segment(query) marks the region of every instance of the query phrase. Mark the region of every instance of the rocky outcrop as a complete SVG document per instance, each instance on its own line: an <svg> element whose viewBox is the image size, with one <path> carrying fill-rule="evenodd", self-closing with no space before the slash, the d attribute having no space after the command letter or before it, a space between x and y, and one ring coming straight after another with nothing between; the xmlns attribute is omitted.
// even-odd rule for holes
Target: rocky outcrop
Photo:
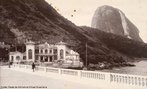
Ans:
<svg viewBox="0 0 147 89"><path fill-rule="evenodd" d="M128 19L123 12L116 8L114 8L110 6L104 5L106 6L102 6L100 7L96 10L94 15L92 19L91 27L100 29L101 30L106 32L115 34L123 36L128 38L131 39L139 41L143 41L142 40L139 35L139 31L135 25L131 22Z"/></svg>

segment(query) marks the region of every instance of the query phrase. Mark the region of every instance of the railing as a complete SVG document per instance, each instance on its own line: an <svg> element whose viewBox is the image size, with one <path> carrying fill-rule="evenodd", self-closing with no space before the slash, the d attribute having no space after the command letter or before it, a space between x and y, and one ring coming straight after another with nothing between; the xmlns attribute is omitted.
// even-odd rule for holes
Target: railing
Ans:
<svg viewBox="0 0 147 89"><path fill-rule="evenodd" d="M59 73L59 69L57 68L48 68L47 66L46 71L46 72L57 73Z"/></svg>
<svg viewBox="0 0 147 89"><path fill-rule="evenodd" d="M65 69L61 69L61 74L69 75L78 76L78 71L77 70Z"/></svg>
<svg viewBox="0 0 147 89"><path fill-rule="evenodd" d="M91 78L94 79L105 80L105 75L106 77L105 73L101 72L89 71L81 71L81 77Z"/></svg>
<svg viewBox="0 0 147 89"><path fill-rule="evenodd" d="M33 68L29 65L26 65L26 69L31 69Z"/></svg>
<svg viewBox="0 0 147 89"><path fill-rule="evenodd" d="M126 74L110 73L105 72L93 71L91 71L78 70L66 69L57 68L47 67L42 67L38 66L37 65L36 70L41 71L52 73L55 73L61 75L67 75L80 78L93 79L97 81L101 81L100 82L104 81L104 83L106 83L110 85L114 85L112 84L119 85L125 85L141 87L141 89L142 89L142 87L146 89L147 89L147 76L130 75ZM32 68L31 65L26 65L14 64L13 67L22 68L30 69Z"/></svg>
<svg viewBox="0 0 147 89"><path fill-rule="evenodd" d="M37 65L36 70L41 71L46 71L45 68L46 67L42 67L38 66Z"/></svg>
<svg viewBox="0 0 147 89"><path fill-rule="evenodd" d="M121 84L134 85L142 86L146 86L147 88L147 76L143 76L131 75L118 74L114 73L116 74L110 74L110 82L113 82Z"/></svg>
<svg viewBox="0 0 147 89"><path fill-rule="evenodd" d="M25 68L27 66L23 65L19 65L19 68Z"/></svg>
<svg viewBox="0 0 147 89"><path fill-rule="evenodd" d="M14 64L13 67L19 67L19 65L18 64Z"/></svg>

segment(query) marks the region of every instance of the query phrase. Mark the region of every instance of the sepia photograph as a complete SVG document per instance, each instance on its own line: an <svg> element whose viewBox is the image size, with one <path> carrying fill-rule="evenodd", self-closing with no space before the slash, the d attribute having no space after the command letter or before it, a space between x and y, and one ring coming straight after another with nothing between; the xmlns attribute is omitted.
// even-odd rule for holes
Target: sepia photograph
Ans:
<svg viewBox="0 0 147 89"><path fill-rule="evenodd" d="M0 89L147 89L147 17L147 0L0 0Z"/></svg>

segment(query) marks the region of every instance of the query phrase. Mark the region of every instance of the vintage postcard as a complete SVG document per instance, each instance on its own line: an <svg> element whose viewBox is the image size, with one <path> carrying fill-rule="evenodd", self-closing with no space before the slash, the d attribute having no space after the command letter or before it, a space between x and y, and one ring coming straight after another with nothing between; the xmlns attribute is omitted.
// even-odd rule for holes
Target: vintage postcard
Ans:
<svg viewBox="0 0 147 89"><path fill-rule="evenodd" d="M147 17L147 0L0 0L0 89L147 89Z"/></svg>

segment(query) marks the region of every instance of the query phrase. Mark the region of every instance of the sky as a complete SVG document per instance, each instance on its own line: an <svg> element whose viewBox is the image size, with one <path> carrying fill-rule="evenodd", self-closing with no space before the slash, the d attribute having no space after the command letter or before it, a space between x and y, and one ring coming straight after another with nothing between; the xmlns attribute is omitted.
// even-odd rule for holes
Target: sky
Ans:
<svg viewBox="0 0 147 89"><path fill-rule="evenodd" d="M45 0L51 5L63 16L74 23L75 24L79 26L91 26L91 24L92 18L96 9L101 6L105 5L109 5L114 7L120 9L133 24L138 28L140 32L140 36L146 44L147 42L147 0Z"/></svg>

